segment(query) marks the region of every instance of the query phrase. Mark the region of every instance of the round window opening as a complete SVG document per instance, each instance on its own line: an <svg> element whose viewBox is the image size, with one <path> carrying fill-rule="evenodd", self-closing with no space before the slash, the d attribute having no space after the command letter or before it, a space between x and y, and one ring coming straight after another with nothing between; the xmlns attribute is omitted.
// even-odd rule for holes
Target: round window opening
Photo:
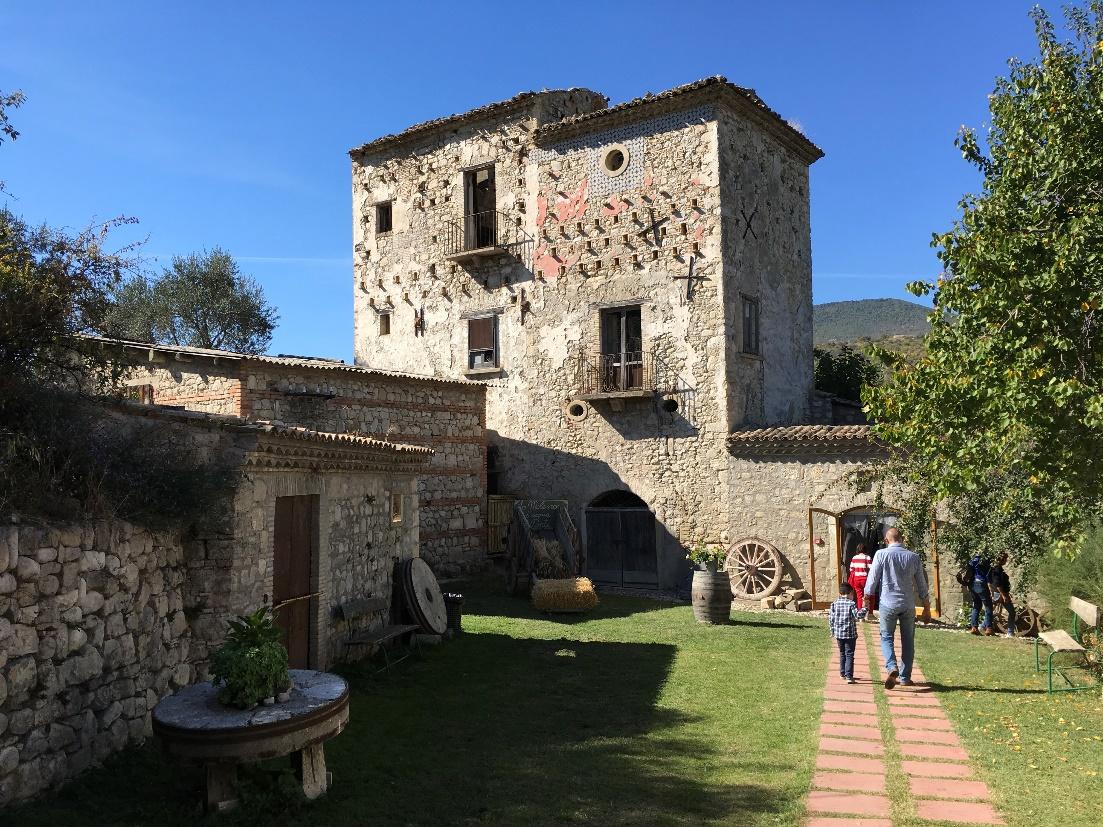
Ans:
<svg viewBox="0 0 1103 827"><path fill-rule="evenodd" d="M602 159L602 171L607 175L611 177L617 176L624 172L628 165L629 161L629 152L626 146L622 144L617 144L606 149Z"/></svg>
<svg viewBox="0 0 1103 827"><path fill-rule="evenodd" d="M668 413L675 413L679 407L679 403L677 399L673 398L666 398L661 403L662 410Z"/></svg>
<svg viewBox="0 0 1103 827"><path fill-rule="evenodd" d="M580 403L576 403L571 405L569 409L570 414L575 417L580 417L584 415L586 411L584 406Z"/></svg>

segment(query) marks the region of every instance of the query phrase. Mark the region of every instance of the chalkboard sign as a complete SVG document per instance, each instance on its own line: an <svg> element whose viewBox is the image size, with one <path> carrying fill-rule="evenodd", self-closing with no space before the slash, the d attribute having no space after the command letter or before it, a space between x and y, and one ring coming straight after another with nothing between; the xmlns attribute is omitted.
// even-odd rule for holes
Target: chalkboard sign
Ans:
<svg viewBox="0 0 1103 827"><path fill-rule="evenodd" d="M542 534L555 532L557 512L565 503L561 501L549 500L547 501L524 501L517 504L527 520L533 532Z"/></svg>

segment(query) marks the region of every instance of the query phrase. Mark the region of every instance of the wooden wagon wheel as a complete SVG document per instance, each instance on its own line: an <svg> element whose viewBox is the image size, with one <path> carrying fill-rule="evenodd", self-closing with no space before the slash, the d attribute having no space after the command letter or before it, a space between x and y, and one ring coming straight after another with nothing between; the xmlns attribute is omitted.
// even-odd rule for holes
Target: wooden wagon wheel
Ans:
<svg viewBox="0 0 1103 827"><path fill-rule="evenodd" d="M1020 636L1028 636L1038 633L1038 616L1033 610L1026 606L1017 607L1015 629L1016 634ZM1006 633L1007 623L1007 615L1006 608L1001 602L993 606L993 626L995 631L1001 634Z"/></svg>
<svg viewBox="0 0 1103 827"><path fill-rule="evenodd" d="M762 541L750 539L735 543L730 547L726 556L724 568L730 575L732 592L737 597L745 599L759 599L773 594L780 585L783 574L783 568L781 556L777 549Z"/></svg>

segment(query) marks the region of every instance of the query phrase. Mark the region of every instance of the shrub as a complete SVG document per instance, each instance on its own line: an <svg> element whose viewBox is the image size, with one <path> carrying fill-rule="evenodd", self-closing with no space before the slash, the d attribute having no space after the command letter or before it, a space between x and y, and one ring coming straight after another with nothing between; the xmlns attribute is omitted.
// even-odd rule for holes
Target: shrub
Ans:
<svg viewBox="0 0 1103 827"><path fill-rule="evenodd" d="M220 683L219 700L225 704L247 709L290 688L287 651L281 642L281 630L276 626L271 608L264 606L256 611L229 621L229 631L223 644L213 655L211 661L212 680L217 687Z"/></svg>

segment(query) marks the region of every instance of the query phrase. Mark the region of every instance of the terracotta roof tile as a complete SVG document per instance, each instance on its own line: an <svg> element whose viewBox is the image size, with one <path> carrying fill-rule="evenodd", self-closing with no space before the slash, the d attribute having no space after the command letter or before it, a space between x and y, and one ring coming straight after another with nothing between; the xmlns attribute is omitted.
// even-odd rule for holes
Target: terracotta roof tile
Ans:
<svg viewBox="0 0 1103 827"><path fill-rule="evenodd" d="M672 88L658 94L642 96L606 109L570 117L540 127L536 133L539 140L548 141L575 134L580 131L579 127L640 108L653 106L697 91L713 89L719 92L727 90L750 102L801 148L811 162L823 156L824 152L802 133L789 124L781 115L767 106L754 90L730 83L725 77L717 75Z"/></svg>
<svg viewBox="0 0 1103 827"><path fill-rule="evenodd" d="M874 438L869 425L792 425L753 429L737 430L728 437L729 451L738 456L809 454L883 453L886 447Z"/></svg>
<svg viewBox="0 0 1103 827"><path fill-rule="evenodd" d="M538 98L543 95L553 93L565 93L573 90L543 90L522 92L506 100L495 102L463 112L425 121L411 126L401 132L379 137L350 150L348 154L352 156L381 149L385 147L434 130L442 126L478 120L508 112Z"/></svg>
<svg viewBox="0 0 1103 827"><path fill-rule="evenodd" d="M218 414L124 401L112 404L116 409L128 415L226 429L238 432L271 435L317 444L325 444L349 448L365 448L396 454L431 456L435 451L430 447L388 442L370 437L349 434L326 432L288 425L278 421L252 420L232 415Z"/></svg>

